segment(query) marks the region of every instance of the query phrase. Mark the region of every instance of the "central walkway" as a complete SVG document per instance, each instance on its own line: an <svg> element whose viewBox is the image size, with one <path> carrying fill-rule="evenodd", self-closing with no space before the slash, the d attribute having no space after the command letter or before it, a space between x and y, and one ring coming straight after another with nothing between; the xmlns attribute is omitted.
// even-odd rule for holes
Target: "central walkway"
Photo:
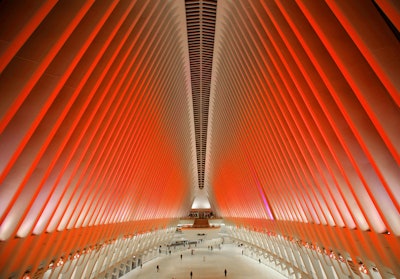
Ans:
<svg viewBox="0 0 400 279"><path fill-rule="evenodd" d="M178 279L189 278L191 270L193 274L193 279L212 279L225 278L224 270L227 270L227 278L236 279L257 279L261 278L276 279L287 278L257 260L242 255L242 249L232 244L225 244L221 246L221 251L217 248L212 251L206 248L194 248L193 256L190 249L180 252L176 252L171 255L164 255L143 264L142 269L139 267L123 276L122 279L134 279L138 278L147 279L159 278L168 279L174 278ZM157 272L157 264L159 267L159 272ZM182 253L182 261L180 256Z"/></svg>

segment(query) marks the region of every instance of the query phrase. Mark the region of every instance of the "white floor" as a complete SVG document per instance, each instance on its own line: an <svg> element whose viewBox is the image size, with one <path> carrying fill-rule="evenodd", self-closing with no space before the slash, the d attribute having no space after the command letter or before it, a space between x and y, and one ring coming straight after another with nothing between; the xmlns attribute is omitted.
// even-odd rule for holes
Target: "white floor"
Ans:
<svg viewBox="0 0 400 279"><path fill-rule="evenodd" d="M235 246L231 244L226 244L220 249L207 250L209 248L194 248L194 255L191 255L191 250L186 250L182 252L171 253L173 255L163 255L151 261L144 263L142 269L139 267L120 278L127 279L134 279L139 278L146 279L153 278L157 279L160 278L167 279L175 278L177 279L190 278L190 272L193 272L193 279L197 279L206 278L210 279L225 278L223 270L227 269L227 278L236 279L256 278L281 279L285 277L274 270L257 261L241 254L241 248ZM157 264L159 267L159 272L157 272ZM182 260L179 258L182 253Z"/></svg>

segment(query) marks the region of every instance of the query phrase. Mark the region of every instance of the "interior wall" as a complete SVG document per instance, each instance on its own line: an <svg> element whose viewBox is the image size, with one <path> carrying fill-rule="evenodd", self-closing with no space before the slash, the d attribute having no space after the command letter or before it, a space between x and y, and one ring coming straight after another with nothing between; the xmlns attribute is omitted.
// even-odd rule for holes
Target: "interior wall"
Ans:
<svg viewBox="0 0 400 279"><path fill-rule="evenodd" d="M107 243L120 243L126 235L143 235L174 227L179 219L189 212L194 189L197 184L192 103L190 92L190 77L184 4L179 1L98 1L64 0L12 1L0 2L0 224L0 278L19 277L27 272L32 276L55 267L58 262L70 266L76 253L86 259L91 256L81 251L97 250ZM157 248L160 240L153 239L146 249ZM107 258L107 266L116 263L111 253ZM81 278L79 273L74 272L76 278ZM139 252L132 249L131 254Z"/></svg>
<svg viewBox="0 0 400 279"><path fill-rule="evenodd" d="M400 194L399 142L400 112L399 107L400 77L399 10L394 1L280 1L238 1L220 0L218 6L210 105L209 134L205 184L213 188L211 204L215 204L219 214L240 228L263 233L271 232L285 238L293 239L343 255L347 255L356 262L371 262L367 268L379 265L385 276L399 276Z"/></svg>

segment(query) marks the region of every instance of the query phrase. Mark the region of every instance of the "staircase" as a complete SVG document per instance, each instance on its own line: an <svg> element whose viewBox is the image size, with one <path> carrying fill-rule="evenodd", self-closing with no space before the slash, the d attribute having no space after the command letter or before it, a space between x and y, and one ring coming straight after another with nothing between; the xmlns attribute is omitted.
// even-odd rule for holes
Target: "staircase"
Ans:
<svg viewBox="0 0 400 279"><path fill-rule="evenodd" d="M194 218L194 223L192 227L193 228L207 228L211 227L209 225L208 219L204 219L196 218L195 220Z"/></svg>

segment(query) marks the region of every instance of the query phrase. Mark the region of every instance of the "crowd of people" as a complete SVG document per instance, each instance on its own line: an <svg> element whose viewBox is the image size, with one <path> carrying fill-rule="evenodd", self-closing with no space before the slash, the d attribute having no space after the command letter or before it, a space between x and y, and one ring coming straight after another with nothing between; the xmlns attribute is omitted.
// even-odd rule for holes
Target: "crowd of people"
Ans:
<svg viewBox="0 0 400 279"><path fill-rule="evenodd" d="M160 271L160 266L158 265L156 265L156 272L159 273ZM224 276L227 277L227 272L228 274L226 267L223 271ZM191 279L193 278L193 271L190 271L189 275ZM208 246L208 250L214 251L213 250L213 246ZM183 259L183 255L181 252L180 257L179 255L181 262ZM167 252L168 250L170 255L171 255L171 251L168 246L167 248ZM191 249L191 255L194 255L194 249ZM159 252L161 253L161 245L159 248ZM205 262L205 256L203 256L203 262ZM218 248L221 249L221 245L218 245ZM172 277L172 279L175 279L175 277ZM140 267L142 268L142 263ZM187 248L190 249L190 248L191 247Z"/></svg>

